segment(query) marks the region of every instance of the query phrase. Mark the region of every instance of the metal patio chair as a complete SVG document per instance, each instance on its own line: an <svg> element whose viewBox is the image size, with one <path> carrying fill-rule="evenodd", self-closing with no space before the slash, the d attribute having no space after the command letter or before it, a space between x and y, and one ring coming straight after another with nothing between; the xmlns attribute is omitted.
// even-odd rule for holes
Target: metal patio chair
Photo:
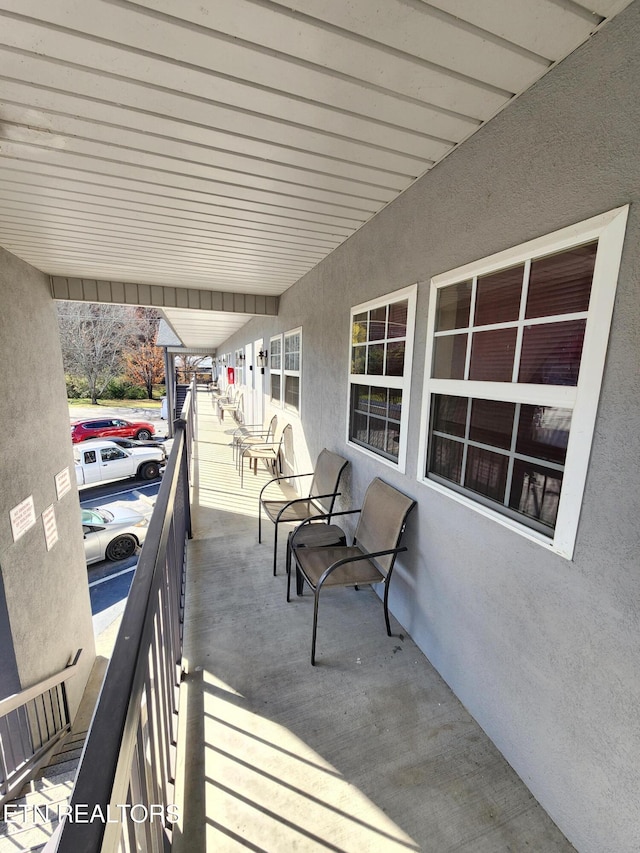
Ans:
<svg viewBox="0 0 640 853"><path fill-rule="evenodd" d="M249 461L249 465L256 475L258 461L264 461L272 470L274 477L277 472L277 468L285 443L292 432L292 425L288 423L277 426L275 434L270 441L263 440L259 443L252 444L242 449L238 460L242 489L244 477L245 459Z"/></svg>
<svg viewBox="0 0 640 853"><path fill-rule="evenodd" d="M315 666L315 657L319 596L322 588L355 587L380 583L385 585L383 603L387 635L391 636L388 608L389 586L397 554L408 550L400 542L405 529L408 515L416 505L416 501L376 477L367 489L361 509L332 513L332 517L359 513L359 518L352 545L334 545L311 547L297 547L296 532L302 537L305 526L312 524L313 518L303 522L291 538L291 554L296 573L296 592L302 596L304 583L308 584L314 594L314 606L311 657L311 664ZM290 573L287 578L287 601L289 597Z"/></svg>
<svg viewBox="0 0 640 853"><path fill-rule="evenodd" d="M220 423L223 423L225 412L230 412L238 420L240 420L240 412L242 411L243 397L243 393L240 391L236 391L234 397L226 401L222 400L218 400L218 415Z"/></svg>
<svg viewBox="0 0 640 853"><path fill-rule="evenodd" d="M272 441L275 435L278 419L277 415L274 415L267 424L262 423L258 424L241 424L234 431L232 439L232 447L234 462L238 468L239 462L241 451L246 447Z"/></svg>
<svg viewBox="0 0 640 853"><path fill-rule="evenodd" d="M324 519L331 516L336 497L340 494L338 490L341 476L349 461L324 448L318 456L314 471L306 473L275 478L264 486L259 495L258 539L261 543L262 527L262 510L274 526L273 575L277 575L277 557L278 527L281 522L300 522L312 516L321 515ZM300 479L304 477L312 478L307 496L293 499L267 497L268 490L279 481Z"/></svg>

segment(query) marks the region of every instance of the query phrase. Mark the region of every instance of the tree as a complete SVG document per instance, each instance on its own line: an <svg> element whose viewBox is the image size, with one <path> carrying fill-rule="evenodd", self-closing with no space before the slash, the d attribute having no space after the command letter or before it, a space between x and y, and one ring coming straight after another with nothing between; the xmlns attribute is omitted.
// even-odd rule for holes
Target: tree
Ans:
<svg viewBox="0 0 640 853"><path fill-rule="evenodd" d="M160 382L164 377L164 362L162 349L155 344L159 322L159 314L155 309L140 307L135 309L135 333L132 337L123 356L125 375L133 384L145 387L148 398L152 399L154 385Z"/></svg>
<svg viewBox="0 0 640 853"><path fill-rule="evenodd" d="M176 357L176 367L179 373L182 373L182 381L189 383L193 375L197 373L202 363L208 360L211 357L207 355L181 355Z"/></svg>
<svg viewBox="0 0 640 853"><path fill-rule="evenodd" d="M124 354L124 364L126 376L135 384L145 386L148 398L152 398L154 385L160 382L164 377L164 362L162 349L150 341L145 340L130 346Z"/></svg>
<svg viewBox="0 0 640 853"><path fill-rule="evenodd" d="M70 302L57 302L57 310L65 372L87 379L92 404L97 405L98 398L104 391L109 381L122 372L123 355L135 334L135 311L131 307L88 303Z"/></svg>

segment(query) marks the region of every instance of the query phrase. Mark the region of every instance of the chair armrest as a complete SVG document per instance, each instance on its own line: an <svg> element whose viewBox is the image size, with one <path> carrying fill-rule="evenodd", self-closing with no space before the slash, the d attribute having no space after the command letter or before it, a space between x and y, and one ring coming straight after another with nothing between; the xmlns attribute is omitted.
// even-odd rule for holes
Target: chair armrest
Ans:
<svg viewBox="0 0 640 853"><path fill-rule="evenodd" d="M393 554L396 554L407 551L407 546L401 546L396 548L375 552L366 553L364 552L359 555L344 558L335 562L326 569L318 580L318 586L320 586L332 572L340 566L348 563L360 561Z"/></svg>
<svg viewBox="0 0 640 853"><path fill-rule="evenodd" d="M273 478L266 483L262 488L260 492L259 499L262 503L262 495L265 490L271 485L279 481L294 479L303 477L308 476L313 476L314 472L308 472L308 473L293 475L284 476Z"/></svg>
<svg viewBox="0 0 640 853"><path fill-rule="evenodd" d="M313 498L309 497L302 497L293 499L287 502L282 508L279 512L276 518L276 523L278 523L283 512L287 509L292 505L302 501L319 500L324 498L335 497L339 496L342 493L338 492L322 495L314 495Z"/></svg>

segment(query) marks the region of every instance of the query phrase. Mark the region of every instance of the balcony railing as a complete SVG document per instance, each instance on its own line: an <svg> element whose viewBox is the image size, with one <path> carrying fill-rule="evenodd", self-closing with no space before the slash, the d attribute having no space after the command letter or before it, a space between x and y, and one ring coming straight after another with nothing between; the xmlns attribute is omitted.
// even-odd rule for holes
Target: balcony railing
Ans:
<svg viewBox="0 0 640 853"><path fill-rule="evenodd" d="M174 424L174 442L124 612L120 628L86 742L70 803L55 835L45 849L62 853L126 851L165 851L170 848L172 831L178 708L181 671L186 541L191 536L189 493L191 447L193 439L195 384L183 406L181 419Z"/></svg>
<svg viewBox="0 0 640 853"><path fill-rule="evenodd" d="M66 681L76 674L78 660L83 650L79 650L70 664L62 671L38 684L0 701L0 806L12 799L49 759L54 749L66 736L71 728L66 689Z"/></svg>

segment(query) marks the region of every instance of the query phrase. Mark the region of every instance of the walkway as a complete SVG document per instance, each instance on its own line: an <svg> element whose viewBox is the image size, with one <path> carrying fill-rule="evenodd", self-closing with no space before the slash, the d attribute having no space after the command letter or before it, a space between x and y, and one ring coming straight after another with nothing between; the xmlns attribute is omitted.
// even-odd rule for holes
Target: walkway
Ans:
<svg viewBox="0 0 640 853"><path fill-rule="evenodd" d="M567 853L573 849L502 757L396 622L394 638L386 637L381 604L372 591L341 591L327 596L320 610L317 668L309 666L312 599L309 595L286 604L284 570L275 579L271 573L272 529L268 524L265 544L257 545L257 493L267 474L248 475L241 495L229 445L232 422L219 427L208 394L199 394L193 541L189 545L185 638L186 674L181 728L187 732L187 749L181 756L178 778L184 773L184 785L177 797L182 816L176 835L174 853L250 850L271 853L310 851L468 853Z"/></svg>

